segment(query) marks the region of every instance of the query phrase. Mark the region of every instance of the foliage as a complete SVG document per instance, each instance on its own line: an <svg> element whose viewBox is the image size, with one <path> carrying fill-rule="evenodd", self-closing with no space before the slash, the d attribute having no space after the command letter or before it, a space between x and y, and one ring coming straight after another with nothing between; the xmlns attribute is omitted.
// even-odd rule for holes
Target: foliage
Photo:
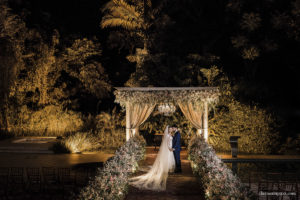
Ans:
<svg viewBox="0 0 300 200"><path fill-rule="evenodd" d="M295 137L287 137L286 141L282 144L280 149L279 152L279 153L284 154L290 155L292 154L299 155L300 151L300 134L299 134Z"/></svg>
<svg viewBox="0 0 300 200"><path fill-rule="evenodd" d="M199 176L201 182L204 187L205 191L205 195L206 199L211 200L227 199L238 200L244 200L257 199L257 196L248 189L246 187L237 176L233 174L231 170L218 158L214 150L210 145L205 142L203 138L198 137L194 137L190 142L188 149L189 159L192 161L191 166L192 164L193 173Z"/></svg>
<svg viewBox="0 0 300 200"><path fill-rule="evenodd" d="M62 57L58 64L64 65L68 65L65 68L66 72L72 77L77 79L79 83L75 88L80 91L89 93L95 96L100 99L108 96L108 94L111 89L106 73L100 62L95 59L101 56L102 51L100 45L97 41L89 40L86 38L74 40L71 46L66 48L62 53Z"/></svg>
<svg viewBox="0 0 300 200"><path fill-rule="evenodd" d="M0 104L1 113L0 120L0 125L2 130L4 129L16 135L30 134L39 135L58 135L78 131L82 128L83 118L81 113L75 113L74 110L81 110L82 104L90 102L82 102L84 98L92 99L91 101L96 102L108 96L111 88L109 81L104 69L99 61L102 53L100 43L94 39L90 40L86 38L71 40L60 40L59 32L55 30L51 33L46 33L38 29L28 28L22 18L17 15L12 13L11 9L7 6L6 1L1 1L0 6L2 11L0 15L0 35L1 51L0 60L1 76L3 76L0 80L0 96L3 100Z"/></svg>
<svg viewBox="0 0 300 200"><path fill-rule="evenodd" d="M138 166L138 162L144 158L145 150L145 142L143 138L139 136L135 136L128 141L121 147L115 152L115 156L111 159L105 163L103 169L98 169L97 175L89 183L86 187L82 189L77 199L87 200L88 199L98 200L117 199L124 199L126 194L128 190L128 178L130 174L136 170Z"/></svg>
<svg viewBox="0 0 300 200"><path fill-rule="evenodd" d="M8 116L8 120L10 125L8 130L16 136L27 135L36 135L43 136L48 135L59 136L67 134L67 133L80 131L82 128L84 123L82 115L73 111L69 110L70 111L63 110L62 106L57 106L49 105L39 110L33 111L26 106L22 106L21 108L13 109L15 108L10 108L11 111Z"/></svg>
<svg viewBox="0 0 300 200"><path fill-rule="evenodd" d="M197 89L191 88L179 89L159 90L152 89L150 88L146 88L142 90L136 89L138 90L130 89L125 90L116 90L115 93L116 98L115 102L119 103L123 106L125 106L126 102L135 103L143 103L154 104L168 102L173 102L175 103L179 101L182 102L192 102L196 104L198 103L201 104L206 101L210 104L214 104L217 102L219 94L218 88L207 88Z"/></svg>
<svg viewBox="0 0 300 200"><path fill-rule="evenodd" d="M72 134L63 139L62 143L71 153L75 153L87 151L98 150L100 147L101 146L99 141L97 137L93 135L94 134L90 131L91 132L78 132L74 134Z"/></svg>
<svg viewBox="0 0 300 200"><path fill-rule="evenodd" d="M223 151L230 151L229 138L230 136L235 135L242 136L239 140L239 151L249 153L261 153L265 154L274 153L274 149L278 146L279 142L279 134L277 131L276 123L273 116L269 114L264 110L257 107L253 107L246 105L242 104L235 100L231 100L233 101L226 105L227 107L219 110L215 113L214 117L210 120L210 140L215 149Z"/></svg>
<svg viewBox="0 0 300 200"><path fill-rule="evenodd" d="M115 0L113 1L109 1L102 10L102 12L106 12L106 15L102 18L101 25L102 28L119 26L131 30L139 30L137 29L143 30L147 29L149 26L144 20L145 11L141 1L136 1L135 4L131 5L124 0ZM147 0L146 4L149 6L152 4L150 0Z"/></svg>
<svg viewBox="0 0 300 200"><path fill-rule="evenodd" d="M96 120L95 134L98 138L99 143L100 143L102 148L116 148L121 146L125 141L125 133L124 135L125 129L123 128L125 125L125 118L123 113L117 111L116 106L112 111L111 113L107 112L103 112L96 116L95 120Z"/></svg>
<svg viewBox="0 0 300 200"><path fill-rule="evenodd" d="M0 99L1 97L0 106L0 123L1 129L5 129L7 132L8 125L6 112L7 112L9 101L9 96L10 88L18 77L18 73L24 65L22 59L24 47L24 35L27 30L25 24L19 16L13 13L11 9L7 6L7 1L1 0L0 3L0 53L0 91Z"/></svg>
<svg viewBox="0 0 300 200"><path fill-rule="evenodd" d="M128 30L127 34L140 38L144 44L144 49L147 50L147 46L150 39L151 32L151 28L155 23L156 18L162 8L164 1L160 2L156 7L154 7L151 0L147 0L143 1L139 0L130 1L126 0L110 0L102 9L103 14L104 12L104 17L102 18L101 25L102 28L113 27L121 27L126 30Z"/></svg>
<svg viewBox="0 0 300 200"><path fill-rule="evenodd" d="M118 42L117 46L121 45L118 43L123 43L123 46L130 46L132 50L134 46L141 46L140 43L143 43L143 49L139 48L135 48L136 50L135 54L131 54L126 57L130 62L136 62L136 70L131 74L129 79L125 85L128 86L137 86L135 79L142 79L146 78L145 76L139 77L141 69L142 71L142 66L147 56L151 56L148 50L152 47L153 35L156 35L160 29L164 27L168 21L168 17L160 12L166 2L165 0L161 1L153 5L151 0L143 0L145 1L137 0L132 1L124 0L111 0L103 7L102 11L104 15L101 22L101 28L114 27L119 27L124 28L120 31L116 32L111 32L119 37L115 37ZM124 43L120 38L124 38L128 41L135 43L130 45Z"/></svg>
<svg viewBox="0 0 300 200"><path fill-rule="evenodd" d="M56 50L56 46L58 42L59 37L57 32L54 32L51 42L47 42L38 31L34 30L29 30L24 40L29 40L26 46L26 57L22 58L25 63L21 72L17 75L22 77L16 80L10 89L10 97L15 98L18 104L22 106L23 105L30 102L30 101L38 106L44 105L55 104L54 100L51 96L51 88L54 88L54 86L61 70L61 67L55 64L56 60L55 54Z"/></svg>
<svg viewBox="0 0 300 200"><path fill-rule="evenodd" d="M269 53L278 50L278 42L280 42L277 38L279 33L284 37L287 33L288 38L292 38L299 41L300 26L296 23L300 21L299 12L299 1L291 1L287 3L289 8L283 12L276 2L270 3L265 2L260 4L260 9L258 10L256 5L250 2L243 0L240 1L230 0L227 5L229 17L238 16L242 19L240 22L235 24L234 26L240 35L233 36L232 41L233 46L238 49L243 59L255 60L256 59L265 53ZM259 32L264 33L259 37L252 37ZM264 25L265 23L271 24L271 26Z"/></svg>
<svg viewBox="0 0 300 200"><path fill-rule="evenodd" d="M215 149L222 151L230 151L229 137L233 135L238 135L242 137L239 140L239 151L250 153L272 153L277 145L279 144L279 136L278 129L280 125L274 116L265 110L255 106L246 105L238 101L233 95L235 91L228 78L221 69L217 69L220 74L218 79L214 79L213 83L220 87L221 94L218 105L215 110L213 117L209 120L209 128L210 134L209 141Z"/></svg>

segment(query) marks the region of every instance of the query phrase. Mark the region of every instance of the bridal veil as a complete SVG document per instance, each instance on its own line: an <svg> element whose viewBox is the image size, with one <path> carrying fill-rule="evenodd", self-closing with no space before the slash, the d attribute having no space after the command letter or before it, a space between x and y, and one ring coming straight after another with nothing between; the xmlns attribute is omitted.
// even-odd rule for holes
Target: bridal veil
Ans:
<svg viewBox="0 0 300 200"><path fill-rule="evenodd" d="M170 139L170 135L168 133L169 127L167 126L164 132L163 138L160 146L158 154L152 167L146 174L136 177L134 177L129 180L129 184L141 189L160 191L162 191L166 189L166 183L168 175L169 170L175 166L172 165L175 165L174 161L173 152L169 150L168 144Z"/></svg>

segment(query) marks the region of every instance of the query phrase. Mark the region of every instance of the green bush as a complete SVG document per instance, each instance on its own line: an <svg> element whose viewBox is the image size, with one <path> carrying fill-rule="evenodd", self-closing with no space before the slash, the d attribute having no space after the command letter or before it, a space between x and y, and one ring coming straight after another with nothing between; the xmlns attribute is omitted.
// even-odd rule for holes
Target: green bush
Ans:
<svg viewBox="0 0 300 200"><path fill-rule="evenodd" d="M276 148L279 144L279 133L277 132L275 118L270 114L269 114L264 110L257 107L253 107L246 105L244 105L234 100L226 105L228 109L222 109L216 112L213 118L209 122L210 134L209 141L216 150L223 151L230 151L229 137L233 135L242 136L239 140L239 151L246 153L261 153L266 154L273 153Z"/></svg>
<svg viewBox="0 0 300 200"><path fill-rule="evenodd" d="M89 132L80 132L73 134L70 135L63 140L64 143L66 147L71 153L82 152L87 151L98 150L101 146L98 140L98 138L94 136L92 132L91 131Z"/></svg>
<svg viewBox="0 0 300 200"><path fill-rule="evenodd" d="M67 133L80 131L82 128L84 123L82 117L82 115L73 111L63 110L64 109L60 106L49 105L39 110L35 111L28 109L27 106L23 106L16 112L9 116L9 123L10 121L9 131L13 133L16 136L24 135L53 136L57 136L64 135Z"/></svg>
<svg viewBox="0 0 300 200"><path fill-rule="evenodd" d="M279 152L281 154L292 154L299 155L300 153L300 134L299 134L295 137L287 137L286 141L282 144L280 149Z"/></svg>
<svg viewBox="0 0 300 200"><path fill-rule="evenodd" d="M117 148L124 144L126 138L124 125L125 127L125 119L123 113L119 112L116 111L115 107L111 113L106 112L102 112L102 113L96 116L95 121L96 125L95 129L95 133L102 148Z"/></svg>
<svg viewBox="0 0 300 200"><path fill-rule="evenodd" d="M219 69L215 67L212 67L208 70L210 74L215 74L214 78L210 81L213 86L219 86L221 94L217 107L215 108L213 117L209 121L209 142L217 151L231 151L229 141L229 137L233 135L242 136L239 140L239 151L246 153L261 153L265 154L272 153L278 149L279 141L279 124L275 116L269 113L264 109L254 106L247 105L240 102L236 97L239 95L234 95L239 86L239 85L233 85L227 76Z"/></svg>
<svg viewBox="0 0 300 200"><path fill-rule="evenodd" d="M95 150L98 150L101 146L99 142L97 137L90 131L88 132L76 132L78 133L68 135L67 137L58 142L53 145L52 150L56 153L77 153Z"/></svg>

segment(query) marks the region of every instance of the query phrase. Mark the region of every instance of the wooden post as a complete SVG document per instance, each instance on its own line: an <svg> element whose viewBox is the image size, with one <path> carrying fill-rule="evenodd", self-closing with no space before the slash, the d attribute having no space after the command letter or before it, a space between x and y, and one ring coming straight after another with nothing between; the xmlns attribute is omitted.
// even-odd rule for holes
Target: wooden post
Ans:
<svg viewBox="0 0 300 200"><path fill-rule="evenodd" d="M208 139L208 106L207 102L204 102L204 108L203 123L203 132L205 141L209 140Z"/></svg>
<svg viewBox="0 0 300 200"><path fill-rule="evenodd" d="M129 102L126 102L126 140L127 142L130 138L130 130L131 132L130 125L130 106Z"/></svg>

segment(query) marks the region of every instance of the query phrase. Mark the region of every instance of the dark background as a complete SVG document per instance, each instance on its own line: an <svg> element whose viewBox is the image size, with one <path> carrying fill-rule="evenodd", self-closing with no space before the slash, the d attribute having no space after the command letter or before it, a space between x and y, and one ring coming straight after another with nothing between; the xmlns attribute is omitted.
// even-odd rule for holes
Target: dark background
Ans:
<svg viewBox="0 0 300 200"><path fill-rule="evenodd" d="M209 1L190 0L184 1L175 0L169 2L163 10L171 19L173 24L163 31L164 37L160 37L160 51L167 52L171 55L179 55L183 57L194 52L204 54L208 52L219 56L224 70L235 82L241 85L238 97L242 102L259 104L259 106L271 109L276 113L278 117L286 121L287 132L295 133L299 132L300 112L300 85L299 74L300 70L299 49L299 41L286 37L285 32L272 29L267 19L276 12L288 12L291 1L245 1L247 5L242 12L253 11L261 13L263 19L262 28L248 38L254 43L258 43L265 36L276 41L279 46L277 50L271 53L261 53L261 56L254 61L248 61L241 58L232 46L230 38L240 32L237 21L241 17L226 10L227 1L217 0ZM92 0L8 0L14 11L24 16L28 27L36 28L50 33L56 28L59 32L62 39L74 36L89 37L96 36L100 41L103 51L102 63L108 73L113 86L122 86L127 81L129 76L135 69L134 64L128 62L125 58L129 53L128 49L110 48L108 42L109 30L100 28L101 15L100 8L108 1Z"/></svg>

